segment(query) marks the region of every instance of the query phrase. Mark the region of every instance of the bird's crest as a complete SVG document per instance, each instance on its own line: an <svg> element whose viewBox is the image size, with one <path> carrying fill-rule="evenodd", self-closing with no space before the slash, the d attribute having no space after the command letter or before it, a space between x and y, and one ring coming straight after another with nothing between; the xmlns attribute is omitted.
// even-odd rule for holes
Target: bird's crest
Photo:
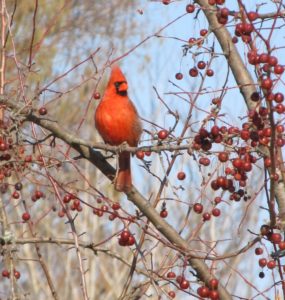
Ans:
<svg viewBox="0 0 285 300"><path fill-rule="evenodd" d="M126 78L122 72L119 66L115 64L116 65L112 66L111 75L110 74L109 85L110 83L112 84L116 82L122 82L127 81Z"/></svg>

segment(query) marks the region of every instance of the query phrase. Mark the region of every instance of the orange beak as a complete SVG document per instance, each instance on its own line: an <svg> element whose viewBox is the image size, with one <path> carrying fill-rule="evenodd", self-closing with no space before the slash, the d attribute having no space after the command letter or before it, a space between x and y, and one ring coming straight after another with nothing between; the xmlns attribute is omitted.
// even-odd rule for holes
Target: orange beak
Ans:
<svg viewBox="0 0 285 300"><path fill-rule="evenodd" d="M126 82L122 82L124 83L121 83L118 89L119 92L126 92L128 88L128 84Z"/></svg>

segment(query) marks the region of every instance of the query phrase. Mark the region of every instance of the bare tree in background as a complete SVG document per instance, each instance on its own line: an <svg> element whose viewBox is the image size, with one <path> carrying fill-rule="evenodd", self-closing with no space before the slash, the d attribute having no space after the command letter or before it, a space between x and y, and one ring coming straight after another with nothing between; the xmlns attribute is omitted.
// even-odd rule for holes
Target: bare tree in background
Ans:
<svg viewBox="0 0 285 300"><path fill-rule="evenodd" d="M282 34L284 24L284 3L275 1L266 3L218 0L176 1L165 0L136 3L132 1L9 1L1 0L0 129L0 182L1 272L0 299L252 299L281 299L285 296L284 270L285 175L284 166L284 83L283 40L275 37ZM153 113L143 119L145 131L139 148L124 146L126 151L134 152L133 176L137 186L126 194L115 192L112 184L115 174L115 156L122 149L102 143L94 128L93 116L110 66L135 55L135 51L149 45L158 38L162 41L175 41L176 48L183 48L181 57L177 57L177 66L181 60L181 70L172 70L165 94L153 86L154 101ZM129 41L150 27L147 19L142 30L133 16L142 15L155 5L163 12L184 11L135 44ZM190 19L197 25L190 40L181 38L190 29L185 27L175 36L168 35L166 31L182 21ZM137 74L138 85L146 81Z"/></svg>

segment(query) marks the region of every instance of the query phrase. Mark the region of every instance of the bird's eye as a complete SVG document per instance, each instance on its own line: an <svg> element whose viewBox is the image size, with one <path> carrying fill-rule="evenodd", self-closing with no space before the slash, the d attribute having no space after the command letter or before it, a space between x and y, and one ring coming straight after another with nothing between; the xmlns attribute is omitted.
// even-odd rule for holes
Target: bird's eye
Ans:
<svg viewBox="0 0 285 300"><path fill-rule="evenodd" d="M115 82L114 84L117 89L120 85L120 82Z"/></svg>

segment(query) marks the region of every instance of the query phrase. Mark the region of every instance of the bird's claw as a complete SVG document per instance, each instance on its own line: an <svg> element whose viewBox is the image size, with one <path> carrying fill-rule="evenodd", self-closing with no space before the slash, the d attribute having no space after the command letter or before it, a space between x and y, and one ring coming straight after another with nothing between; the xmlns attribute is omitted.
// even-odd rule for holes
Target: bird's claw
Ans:
<svg viewBox="0 0 285 300"><path fill-rule="evenodd" d="M125 151L125 149L129 146L127 142L126 141L124 142L118 146L118 152L121 153L124 151Z"/></svg>

